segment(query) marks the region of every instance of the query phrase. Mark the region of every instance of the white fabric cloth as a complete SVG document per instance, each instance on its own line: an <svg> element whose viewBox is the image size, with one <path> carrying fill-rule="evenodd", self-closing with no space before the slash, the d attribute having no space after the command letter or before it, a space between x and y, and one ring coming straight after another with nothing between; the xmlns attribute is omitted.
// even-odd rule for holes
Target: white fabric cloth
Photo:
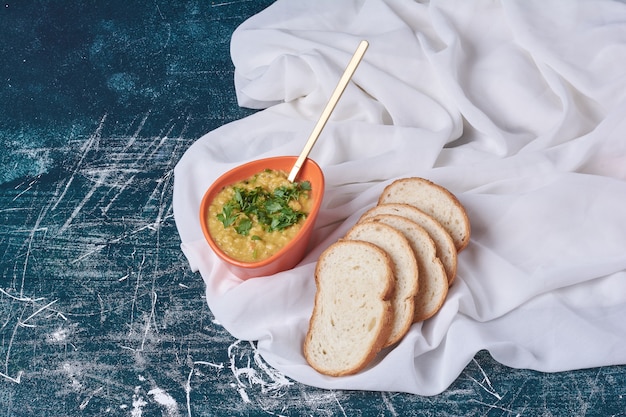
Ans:
<svg viewBox="0 0 626 417"><path fill-rule="evenodd" d="M454 381L478 350L487 349L501 364L550 372L626 363L626 105L626 3L604 0L573 2L569 0L481 1L336 0L310 1L280 0L241 25L233 35L231 51L236 70L236 88L240 105L264 110L208 133L190 147L175 169L174 211L184 253L206 283L207 301L217 320L237 338L258 341L257 348L267 362L294 380L324 388L394 391L431 395L442 392ZM357 375L335 378L320 375L307 365L301 350L313 304L315 262L322 250L342 236L364 210L374 205L384 185L406 175L426 177L452 190L466 207L472 226L472 242L459 256L458 277L438 315L413 327L399 345L381 353L372 365ZM311 155L323 168L328 188L308 255L294 270L244 282L229 274L204 241L198 221L199 202L206 188L223 172L243 162L269 156L298 154L360 39L369 40L370 47Z"/></svg>

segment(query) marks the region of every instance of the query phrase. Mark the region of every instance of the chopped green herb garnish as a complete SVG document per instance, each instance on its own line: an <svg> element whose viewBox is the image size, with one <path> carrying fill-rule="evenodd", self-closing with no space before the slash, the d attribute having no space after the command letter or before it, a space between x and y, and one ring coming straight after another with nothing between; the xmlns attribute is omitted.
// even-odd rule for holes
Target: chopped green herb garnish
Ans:
<svg viewBox="0 0 626 417"><path fill-rule="evenodd" d="M235 205L230 202L223 206L222 212L217 215L218 220L223 224L225 228L232 225L238 217L238 213L233 213L234 207Z"/></svg>
<svg viewBox="0 0 626 417"><path fill-rule="evenodd" d="M243 217L235 227L235 231L236 230L238 234L246 236L248 235L250 230L252 227L252 221L247 217Z"/></svg>
<svg viewBox="0 0 626 417"><path fill-rule="evenodd" d="M311 191L312 187L310 181L307 180L300 183L299 184L301 190L306 191Z"/></svg>
<svg viewBox="0 0 626 417"><path fill-rule="evenodd" d="M301 219L306 218L306 213L300 210L294 209L290 203L299 200L303 193L312 190L309 180L284 186L278 187L272 193L259 186L251 190L238 187L234 187L234 197L224 205L221 213L217 214L217 218L226 228L232 225L238 234L248 236L254 222L258 222L266 231L273 231L282 230L298 223ZM255 240L261 239L257 236L251 237Z"/></svg>

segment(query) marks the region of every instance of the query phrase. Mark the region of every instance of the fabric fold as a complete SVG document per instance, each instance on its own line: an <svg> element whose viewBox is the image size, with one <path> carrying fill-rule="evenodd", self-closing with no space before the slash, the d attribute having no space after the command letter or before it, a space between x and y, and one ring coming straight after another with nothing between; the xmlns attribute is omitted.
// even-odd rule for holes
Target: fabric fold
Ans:
<svg viewBox="0 0 626 417"><path fill-rule="evenodd" d="M552 372L626 363L626 264L626 75L626 4L617 1L569 2L558 0L452 2L448 1L369 0L298 2L280 0L244 23L234 32L231 46L238 102L261 111L208 133L192 145L175 167L174 213L185 257L206 283L207 302L217 321L238 339L257 341L257 350L269 364L292 379L321 388L409 392L427 396L442 392L456 379L478 351L484 349L505 366ZM314 269L319 253L346 233L364 211L376 204L383 187L399 177L423 176L450 189L466 207L472 227L472 242L459 256L457 277L439 314L414 326L399 344L382 352L366 370L348 377L332 378L318 374L306 363L301 349L315 295ZM324 171L327 189L307 256L296 268L268 277L242 281L228 272L204 241L199 223L199 206L203 193L219 175L241 163L270 156L298 154L360 39L367 39L371 46L310 156Z"/></svg>

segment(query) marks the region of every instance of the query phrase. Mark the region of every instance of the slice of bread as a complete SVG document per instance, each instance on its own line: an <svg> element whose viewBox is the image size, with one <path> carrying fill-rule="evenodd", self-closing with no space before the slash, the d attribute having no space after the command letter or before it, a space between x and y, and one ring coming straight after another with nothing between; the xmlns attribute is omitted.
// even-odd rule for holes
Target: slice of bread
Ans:
<svg viewBox="0 0 626 417"><path fill-rule="evenodd" d="M469 242L470 234L470 225L468 216L463 206L452 193L443 187L423 178L413 177L396 180L388 185L383 191L378 201L379 204L396 203L403 203L411 205L425 212L435 218L448 232L455 243L457 251L464 249Z"/></svg>
<svg viewBox="0 0 626 417"><path fill-rule="evenodd" d="M432 239L436 248L437 256L441 261L445 269L448 280L450 286L456 277L457 263L457 252L455 244L450 235L443 227L440 223L431 216L411 205L398 203L388 203L375 206L362 215L358 222L362 222L376 216L387 214L401 216L416 223L426 230Z"/></svg>
<svg viewBox="0 0 626 417"><path fill-rule="evenodd" d="M317 287L314 306L303 348L304 355L308 363L319 372L327 375L338 376L353 374L363 369L376 356L388 339L394 314L391 301L394 287L394 278L389 255L373 244L360 241L338 241L327 248L320 257L315 270L315 278Z"/></svg>
<svg viewBox="0 0 626 417"><path fill-rule="evenodd" d="M394 317L390 335L384 347L392 345L401 339L406 333L413 322L415 297L418 292L418 268L416 259L410 243L404 235L393 227L380 223L365 222L353 226L347 233L345 238L351 240L359 240L369 242L381 248L390 256L395 280L395 291L392 301L394 312Z"/></svg>
<svg viewBox="0 0 626 417"><path fill-rule="evenodd" d="M448 281L446 273L441 261L436 255L435 244L426 230L414 222L403 217L395 215L379 215L371 218L367 222L378 222L389 225L402 233L408 240L414 252L417 261L419 272L419 289L415 297L415 302L413 322L423 321L433 316L441 307L446 298L448 291Z"/></svg>

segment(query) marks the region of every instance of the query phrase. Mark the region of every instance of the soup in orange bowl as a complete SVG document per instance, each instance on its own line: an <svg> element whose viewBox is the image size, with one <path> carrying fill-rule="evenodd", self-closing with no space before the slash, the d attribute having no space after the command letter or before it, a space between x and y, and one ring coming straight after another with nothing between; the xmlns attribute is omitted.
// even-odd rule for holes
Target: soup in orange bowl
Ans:
<svg viewBox="0 0 626 417"><path fill-rule="evenodd" d="M311 159L306 160L293 184L286 177L297 157L275 157L250 162L229 171L216 180L204 195L200 209L200 220L205 238L215 253L225 262L232 272L243 279L273 274L294 267L304 256L324 194L324 176L319 166Z"/></svg>

